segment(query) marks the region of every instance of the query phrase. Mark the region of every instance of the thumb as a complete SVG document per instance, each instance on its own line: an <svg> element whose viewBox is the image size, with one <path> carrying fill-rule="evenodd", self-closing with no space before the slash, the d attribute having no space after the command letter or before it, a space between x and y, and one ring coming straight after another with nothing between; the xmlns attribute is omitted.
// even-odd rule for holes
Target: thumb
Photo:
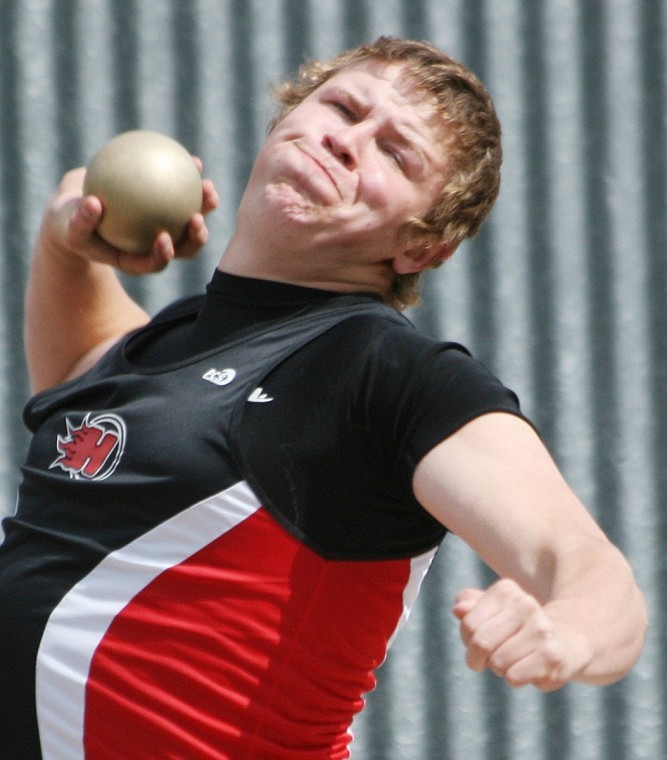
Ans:
<svg viewBox="0 0 667 760"><path fill-rule="evenodd" d="M484 593L484 591L479 589L473 589L469 588L461 591L457 594L453 607L453 613L460 621L475 606Z"/></svg>

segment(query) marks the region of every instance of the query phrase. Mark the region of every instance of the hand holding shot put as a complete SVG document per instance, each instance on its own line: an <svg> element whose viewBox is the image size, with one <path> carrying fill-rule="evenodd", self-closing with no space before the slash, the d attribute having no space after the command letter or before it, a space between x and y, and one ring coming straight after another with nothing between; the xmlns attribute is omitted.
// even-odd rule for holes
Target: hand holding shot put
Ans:
<svg viewBox="0 0 667 760"><path fill-rule="evenodd" d="M160 263L156 268L162 268L173 256L184 257L195 255L208 238L203 216L218 206L217 194L211 182L201 178L201 161L187 153L186 149L173 139L159 133L145 130L135 130L115 136L94 155L85 170L73 170L65 176L51 204L54 214L72 222L74 234L87 235L92 226L107 246L101 245L91 251L92 258L116 265L129 273L143 273L155 270L158 262L140 261L139 257L155 257ZM78 249L79 238L74 237L73 251Z"/></svg>
<svg viewBox="0 0 667 760"><path fill-rule="evenodd" d="M142 275L161 271L175 258L194 257L209 238L204 217L218 206L219 197L210 179L200 179L197 190L200 206L187 217L182 210L171 233L153 226L154 238L149 250L138 249L135 245L128 250L112 245L98 233L107 211L101 197L85 193L86 168L77 168L66 173L48 203L35 247L33 271L26 297L27 321L40 312L31 308L31 298L45 286L52 288L53 297L52 310L63 318L72 308L72 300L57 295L73 289L77 311L83 314L98 315L92 324L100 326L80 342L74 333L56 328L57 321L43 320L36 327L40 333L51 336L43 349L45 359L42 371L38 370L33 377L33 390L48 386L62 371L66 377L78 367L77 359L83 356L90 358L88 352L96 346L101 354L109 342L105 337L109 328L126 331L146 314L126 293L115 274L114 269L130 275ZM165 178L159 174L150 178L136 173L125 180L135 184L125 188L129 199L135 199L133 207L128 208L128 201L122 197L123 187L110 188L116 195L111 199L130 215L130 222L121 218L120 223L126 231L131 225L140 230L145 219L142 209L141 193L149 194L150 187ZM185 206L193 203L192 175L201 176L201 160L190 155L191 167L184 165L179 154L179 168L185 171ZM151 165L136 156L136 145L130 152L135 162L135 171L148 171ZM95 189L105 197L104 178L96 178ZM178 177L174 177L170 193L179 192ZM30 344L32 331L27 329L26 340ZM138 239L146 240L145 227ZM154 223L149 215L149 225Z"/></svg>
<svg viewBox="0 0 667 760"><path fill-rule="evenodd" d="M113 246L126 252L147 255L151 251L157 234L165 230L176 244L186 235L186 227L191 217L202 210L203 197L201 177L192 157L182 145L166 135L148 130L133 130L115 136L94 155L87 167L83 190L84 195L95 195L102 201L103 215L97 230L99 235Z"/></svg>

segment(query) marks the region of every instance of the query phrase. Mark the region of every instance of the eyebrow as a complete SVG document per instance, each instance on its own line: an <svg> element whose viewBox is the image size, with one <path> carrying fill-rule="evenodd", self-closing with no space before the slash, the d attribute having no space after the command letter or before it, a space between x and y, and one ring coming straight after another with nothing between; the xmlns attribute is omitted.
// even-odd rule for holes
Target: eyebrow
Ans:
<svg viewBox="0 0 667 760"><path fill-rule="evenodd" d="M353 107L358 111L363 112L367 110L362 104L361 100L351 91L338 85L331 84L329 88L323 87L322 92L323 95L334 95L343 98L348 101L350 101Z"/></svg>
<svg viewBox="0 0 667 760"><path fill-rule="evenodd" d="M432 144L429 139L417 129L409 125L402 126L390 123L392 133L402 146L414 152L418 159L422 170L428 166L433 167L436 163L435 157L422 143ZM323 96L332 95L347 100L356 112L365 114L370 110L353 91L332 83L329 88L323 87L322 92ZM425 127L429 127L427 120L419 119ZM416 141L411 135L416 135Z"/></svg>

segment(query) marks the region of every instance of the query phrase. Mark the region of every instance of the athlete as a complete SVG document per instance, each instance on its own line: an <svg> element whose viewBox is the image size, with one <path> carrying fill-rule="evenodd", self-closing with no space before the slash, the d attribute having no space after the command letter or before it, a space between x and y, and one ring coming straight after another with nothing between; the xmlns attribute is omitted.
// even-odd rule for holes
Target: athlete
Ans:
<svg viewBox="0 0 667 760"><path fill-rule="evenodd" d="M4 749L12 759L138 758L349 758L350 726L447 530L460 535L499 576L488 589L464 588L453 602L469 667L490 670L515 687L530 684L549 692L572 680L605 685L624 677L640 655L646 624L645 603L627 563L566 484L513 394L457 343L443 343L420 335L399 312L415 300L418 275L448 258L462 240L476 232L497 196L501 155L500 130L488 93L470 71L428 44L383 38L326 62L313 62L277 93L281 109L256 161L239 208L236 227L205 294L181 300L152 319L126 293L115 273L148 274L195 253L208 239L204 215L217 206L216 189L205 179L203 212L192 217L186 241L175 248L166 232L157 236L151 256L140 257L110 248L95 233L103 211L99 198L82 196L83 169L67 173L47 207L35 247L26 303L25 343L34 393L24 417L33 434L15 514L4 521L6 538L0 552L0 708Z"/></svg>

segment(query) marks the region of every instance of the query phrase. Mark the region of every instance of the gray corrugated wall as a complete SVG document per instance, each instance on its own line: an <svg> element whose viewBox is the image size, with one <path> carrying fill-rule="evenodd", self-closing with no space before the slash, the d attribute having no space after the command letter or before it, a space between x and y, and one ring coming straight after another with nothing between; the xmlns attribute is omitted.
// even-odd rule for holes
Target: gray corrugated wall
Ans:
<svg viewBox="0 0 667 760"><path fill-rule="evenodd" d="M265 84L294 69L305 56L324 56L382 33L428 38L465 61L480 74L494 95L504 125L506 157L502 195L484 231L428 282L425 306L412 315L429 332L465 343L518 393L569 479L610 534L627 552L651 604L652 626L645 654L634 674L618 686L600 690L576 686L545 697L530 689L512 691L493 678L467 673L449 605L459 586L490 580L487 573L456 538L445 541L415 612L380 674L380 685L356 725L355 757L370 760L620 760L665 758L665 618L662 608L667 571L665 515L667 434L666 67L667 3L652 0L197 0L0 0L0 340L0 462L2 511L10 511L26 440L20 413L28 393L21 346L22 298L30 247L46 197L64 169L84 163L110 135L136 126L169 132L201 156L223 195L222 206L211 220L212 242L197 262L178 263L161 276L128 285L151 310L206 283L233 224L234 210L269 113Z"/></svg>

